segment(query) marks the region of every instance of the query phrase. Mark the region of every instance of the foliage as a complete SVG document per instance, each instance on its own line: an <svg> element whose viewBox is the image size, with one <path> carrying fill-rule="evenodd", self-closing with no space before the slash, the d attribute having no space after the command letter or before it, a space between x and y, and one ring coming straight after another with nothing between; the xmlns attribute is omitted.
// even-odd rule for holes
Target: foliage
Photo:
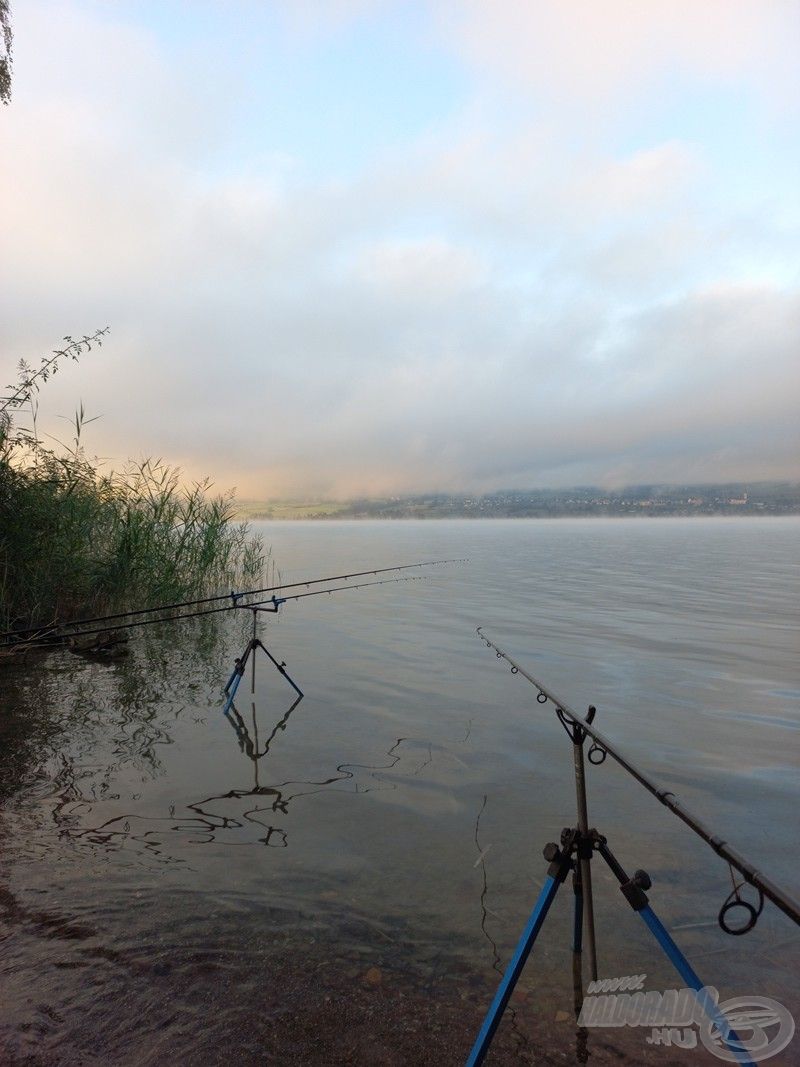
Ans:
<svg viewBox="0 0 800 1067"><path fill-rule="evenodd" d="M0 57L0 101L4 104L9 104L11 96L11 77L13 36L10 11L10 0L0 0L0 35L2 36L5 54Z"/></svg>
<svg viewBox="0 0 800 1067"><path fill-rule="evenodd" d="M18 388L0 413L0 556L0 627L7 628L49 624L84 615L168 602L223 589L261 573L264 563L262 543L251 537L247 524L234 525L235 504L232 497L211 496L208 480L184 487L178 470L156 459L129 464L121 472L102 473L98 460L87 455L83 445L83 429L89 422L81 404L74 417L72 442L45 446L36 428L37 389L57 368L61 358L74 358L79 347L97 339L97 333L53 354L35 371L23 364ZM15 421L26 404L32 425L18 428Z"/></svg>
<svg viewBox="0 0 800 1067"><path fill-rule="evenodd" d="M91 350L94 345L102 346L102 338L108 334L110 328L107 326L90 335L85 335L77 340L68 335L62 339L69 343L62 349L56 349L48 356L42 357L39 366L34 369L24 360L20 360L18 367L18 384L6 386L11 392L0 404L0 419L9 420L8 410L18 408L31 401L42 385L57 372L60 362L66 359L77 361L80 355Z"/></svg>

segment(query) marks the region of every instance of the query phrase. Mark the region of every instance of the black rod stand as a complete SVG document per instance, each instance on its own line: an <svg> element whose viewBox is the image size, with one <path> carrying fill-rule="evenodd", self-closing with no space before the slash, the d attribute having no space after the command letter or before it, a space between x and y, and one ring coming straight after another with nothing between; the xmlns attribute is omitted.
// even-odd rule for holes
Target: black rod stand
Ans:
<svg viewBox="0 0 800 1067"><path fill-rule="evenodd" d="M252 635L242 655L236 659L234 669L226 686L224 692L227 698L223 713L227 715L231 708L248 661L251 657L251 693L255 693L255 653L260 648L266 655L279 672L301 698L304 694L287 672L285 661L278 661L264 644L257 636L257 612L277 613L278 607L277 603L271 607L251 606L247 608L253 612L253 626Z"/></svg>
<svg viewBox="0 0 800 1067"><path fill-rule="evenodd" d="M576 872L581 890L583 920L585 924L587 952L590 975L592 980L597 980L598 976L592 881L590 862L592 851L588 818L588 808L583 748L587 734L579 725L568 722L565 717L558 715L573 744L573 760L576 794L577 818L577 828L580 836L577 856L578 864ZM591 722L597 710L591 705L587 714L587 721Z"/></svg>

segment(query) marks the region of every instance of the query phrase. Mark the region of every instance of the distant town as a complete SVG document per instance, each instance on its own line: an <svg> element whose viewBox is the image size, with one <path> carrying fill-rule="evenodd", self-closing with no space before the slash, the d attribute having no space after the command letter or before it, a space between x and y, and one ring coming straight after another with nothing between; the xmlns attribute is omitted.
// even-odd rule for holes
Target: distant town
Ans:
<svg viewBox="0 0 800 1067"><path fill-rule="evenodd" d="M610 517L639 516L645 517L731 515L800 515L800 481L676 486L640 485L612 491L591 487L499 491L486 494L461 494L431 493L345 501L241 501L239 510L244 517L270 519L340 519L533 518L606 516Z"/></svg>

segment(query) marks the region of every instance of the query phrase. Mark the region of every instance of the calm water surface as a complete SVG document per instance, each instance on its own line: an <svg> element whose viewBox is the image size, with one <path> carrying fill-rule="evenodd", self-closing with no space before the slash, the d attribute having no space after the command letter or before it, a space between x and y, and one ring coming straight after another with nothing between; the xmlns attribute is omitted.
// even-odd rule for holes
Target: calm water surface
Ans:
<svg viewBox="0 0 800 1067"><path fill-rule="evenodd" d="M457 555L469 563L432 571L429 579L291 602L262 626L262 638L306 693L301 703L265 658L258 663L254 696L243 682L235 726L221 715L221 688L248 636L244 617L174 627L133 640L128 656L108 666L63 654L0 674L2 908L0 1056L10 1063L426 1063L425 1043L436 1028L453 1064L461 1061L545 876L541 848L574 819L570 745L552 713L474 635L478 624L576 708L597 704L599 725L780 884L798 894L800 687L797 667L800 591L799 520L616 520L258 523L285 580ZM716 926L716 913L731 887L727 866L610 761L589 769L590 817L628 868L646 867L654 882L650 900L705 978L725 997L756 993L776 997L799 1014L797 929L770 905L747 938L727 938ZM505 1021L495 1063L575 1062L569 942L571 892L558 899L520 985L514 1016ZM601 973L612 976L646 972L648 989L674 988L676 981L603 868L595 865ZM617 1055L614 1034L588 1046L601 1063ZM715 1063L705 1051L667 1060L664 1052L651 1062ZM643 1035L627 1036L626 1052L644 1063ZM444 1012L415 1038L425 1011Z"/></svg>

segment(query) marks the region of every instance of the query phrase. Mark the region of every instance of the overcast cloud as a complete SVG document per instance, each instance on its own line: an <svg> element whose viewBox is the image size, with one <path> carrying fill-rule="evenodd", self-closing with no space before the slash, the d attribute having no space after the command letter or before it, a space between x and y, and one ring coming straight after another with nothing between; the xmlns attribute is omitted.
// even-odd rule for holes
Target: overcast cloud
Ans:
<svg viewBox="0 0 800 1067"><path fill-rule="evenodd" d="M0 115L2 361L8 381L20 356L34 361L62 337L111 324L108 344L54 379L41 399L52 426L82 398L92 415L91 444L114 464L145 453L164 457L252 498L654 481L798 478L800 343L800 6L787 0L469 2L417 5L382 3L40 3L15 3L15 93Z"/></svg>

